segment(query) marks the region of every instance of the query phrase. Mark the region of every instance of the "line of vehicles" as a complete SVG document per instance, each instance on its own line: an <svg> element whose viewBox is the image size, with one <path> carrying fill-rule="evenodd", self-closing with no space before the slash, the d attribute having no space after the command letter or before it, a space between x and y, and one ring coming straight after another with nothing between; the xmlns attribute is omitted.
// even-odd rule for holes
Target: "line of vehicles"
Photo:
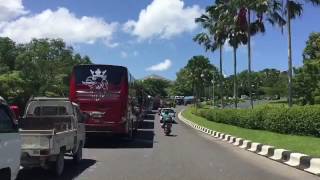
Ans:
<svg viewBox="0 0 320 180"><path fill-rule="evenodd" d="M152 100L135 80L125 67L109 65L79 65L74 67L71 77L70 84L70 93L69 98L58 98L34 97L30 99L26 106L23 116L19 118L19 109L15 106L9 106L4 99L0 99L0 174L1 180L15 179L21 166L25 168L41 167L53 171L58 177L63 173L64 165L64 155L72 156L75 163L79 163L82 158L82 149L86 140L86 136L106 134L120 135L130 140L134 137L135 132L143 121L143 117L152 105Z"/></svg>

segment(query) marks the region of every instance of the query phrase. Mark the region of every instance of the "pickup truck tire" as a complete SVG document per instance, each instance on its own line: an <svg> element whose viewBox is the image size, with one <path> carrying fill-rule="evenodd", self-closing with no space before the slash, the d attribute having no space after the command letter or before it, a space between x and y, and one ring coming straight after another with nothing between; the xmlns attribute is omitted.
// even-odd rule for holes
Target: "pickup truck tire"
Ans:
<svg viewBox="0 0 320 180"><path fill-rule="evenodd" d="M53 167L53 171L54 173L57 177L61 176L64 170L64 151L60 151L60 153L57 157L56 161L54 163L52 169Z"/></svg>
<svg viewBox="0 0 320 180"><path fill-rule="evenodd" d="M1 180L11 180L11 172L9 168L4 168L6 169L0 169L0 174Z"/></svg>
<svg viewBox="0 0 320 180"><path fill-rule="evenodd" d="M79 164L81 162L83 155L82 147L83 149L82 141L79 145L79 146L76 153L74 154L73 155L73 161L75 164Z"/></svg>

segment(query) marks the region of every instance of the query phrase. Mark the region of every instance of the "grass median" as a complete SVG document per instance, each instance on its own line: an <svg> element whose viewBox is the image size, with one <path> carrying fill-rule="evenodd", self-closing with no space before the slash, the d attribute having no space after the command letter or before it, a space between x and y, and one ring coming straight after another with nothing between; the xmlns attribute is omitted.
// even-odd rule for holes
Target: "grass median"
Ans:
<svg viewBox="0 0 320 180"><path fill-rule="evenodd" d="M282 148L297 152L303 153L315 157L320 157L320 138L305 136L288 135L270 132L268 131L247 129L225 124L213 122L201 117L197 116L192 113L192 108L189 107L181 114L186 118L201 126L203 126L216 131L229 134L238 137L265 144L271 145L277 148Z"/></svg>

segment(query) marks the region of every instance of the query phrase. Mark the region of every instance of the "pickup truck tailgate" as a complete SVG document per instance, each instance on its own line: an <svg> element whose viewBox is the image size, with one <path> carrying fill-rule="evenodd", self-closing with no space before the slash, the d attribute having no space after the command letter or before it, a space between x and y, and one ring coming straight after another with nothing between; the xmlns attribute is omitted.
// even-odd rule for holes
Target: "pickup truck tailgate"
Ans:
<svg viewBox="0 0 320 180"><path fill-rule="evenodd" d="M22 140L22 146L21 144L22 150L33 150L50 149L50 147L53 135L53 131L51 130L20 130L20 132Z"/></svg>

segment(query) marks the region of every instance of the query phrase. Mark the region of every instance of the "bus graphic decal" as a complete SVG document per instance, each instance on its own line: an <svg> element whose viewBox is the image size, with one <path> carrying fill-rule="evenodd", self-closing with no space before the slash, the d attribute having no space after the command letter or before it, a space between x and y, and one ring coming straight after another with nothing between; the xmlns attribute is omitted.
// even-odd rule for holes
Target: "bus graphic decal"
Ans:
<svg viewBox="0 0 320 180"><path fill-rule="evenodd" d="M85 81L82 81L82 84L89 86L89 88L93 91L95 95L95 99L98 100L105 97L106 95L106 93L105 93L108 89L108 84L107 77L106 72L107 74L107 70L103 70L102 72L99 68L95 70L96 71L90 69L90 71L91 75L87 77Z"/></svg>

